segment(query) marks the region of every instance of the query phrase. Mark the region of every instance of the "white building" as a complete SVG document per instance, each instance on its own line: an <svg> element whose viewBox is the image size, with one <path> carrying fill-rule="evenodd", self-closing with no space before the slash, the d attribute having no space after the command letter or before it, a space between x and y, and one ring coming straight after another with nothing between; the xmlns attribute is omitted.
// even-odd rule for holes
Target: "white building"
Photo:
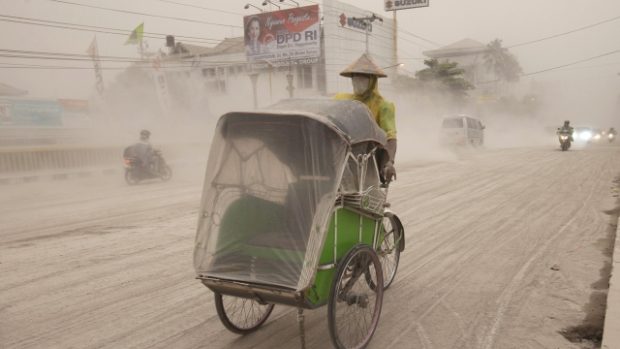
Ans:
<svg viewBox="0 0 620 349"><path fill-rule="evenodd" d="M440 48L423 52L426 56L437 60L441 62L449 61L458 63L458 67L465 69L465 78L477 87L479 83L489 81L495 79L495 76L486 70L484 63L484 56L488 50L487 46L475 40L467 38Z"/></svg>
<svg viewBox="0 0 620 349"><path fill-rule="evenodd" d="M214 47L204 47L179 43L174 44L170 54L162 59L160 70L165 77L165 91L158 92L159 98L170 98L162 106L169 105L174 108L199 109L207 106L212 116L216 117L232 109L250 109L254 107L254 97L258 108L265 107L289 96L289 78L293 87L293 97L330 96L338 92L351 92L350 80L340 76L339 72L365 52L367 43L369 51L380 67L391 67L397 64L396 58L393 21L389 19L375 20L367 27L360 18L373 16L372 12L334 0L325 0L321 8L321 56L314 59L307 59L298 64L279 62L248 63L246 56L243 37L227 38ZM380 81L381 91L389 95L392 90L389 78ZM389 68L385 71L389 74L396 74L396 69ZM254 90L253 78L257 86Z"/></svg>

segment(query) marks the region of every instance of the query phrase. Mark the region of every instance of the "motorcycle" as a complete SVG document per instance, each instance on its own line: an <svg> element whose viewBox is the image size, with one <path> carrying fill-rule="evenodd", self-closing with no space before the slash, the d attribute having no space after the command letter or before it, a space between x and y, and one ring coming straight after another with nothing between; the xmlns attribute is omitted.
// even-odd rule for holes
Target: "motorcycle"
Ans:
<svg viewBox="0 0 620 349"><path fill-rule="evenodd" d="M615 134L611 133L608 134L608 139L609 143L613 142L615 138Z"/></svg>
<svg viewBox="0 0 620 349"><path fill-rule="evenodd" d="M161 153L159 150L155 150L153 156L153 160L149 166L143 166L139 158L134 156L124 156L125 172L125 181L130 185L136 185L142 180L158 178L164 181L170 180L172 176L172 170L166 163Z"/></svg>
<svg viewBox="0 0 620 349"><path fill-rule="evenodd" d="M568 150L570 148L571 144L570 134L564 133L560 133L559 135L559 139L561 147L561 150L564 151Z"/></svg>

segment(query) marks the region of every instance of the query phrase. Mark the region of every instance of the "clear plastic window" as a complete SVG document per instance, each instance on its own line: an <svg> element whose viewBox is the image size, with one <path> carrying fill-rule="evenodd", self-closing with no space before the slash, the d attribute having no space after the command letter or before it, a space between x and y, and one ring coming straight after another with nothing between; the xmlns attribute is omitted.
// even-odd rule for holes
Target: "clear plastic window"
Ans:
<svg viewBox="0 0 620 349"><path fill-rule="evenodd" d="M378 187L380 183L379 175L374 155L368 159L366 170L366 174L364 183L363 190L365 190L371 187Z"/></svg>

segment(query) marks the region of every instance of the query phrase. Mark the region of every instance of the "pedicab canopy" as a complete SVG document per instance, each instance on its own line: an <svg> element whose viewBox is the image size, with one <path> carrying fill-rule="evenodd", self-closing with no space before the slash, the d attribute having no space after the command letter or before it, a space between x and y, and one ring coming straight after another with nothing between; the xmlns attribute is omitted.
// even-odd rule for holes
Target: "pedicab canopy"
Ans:
<svg viewBox="0 0 620 349"><path fill-rule="evenodd" d="M219 119L209 154L194 254L194 265L198 276L280 287L300 291L310 286L314 277L348 153L354 145L364 143L380 145L386 144L386 135L376 124L366 106L356 101L337 101L326 99L293 99L281 102L265 110L227 113Z"/></svg>

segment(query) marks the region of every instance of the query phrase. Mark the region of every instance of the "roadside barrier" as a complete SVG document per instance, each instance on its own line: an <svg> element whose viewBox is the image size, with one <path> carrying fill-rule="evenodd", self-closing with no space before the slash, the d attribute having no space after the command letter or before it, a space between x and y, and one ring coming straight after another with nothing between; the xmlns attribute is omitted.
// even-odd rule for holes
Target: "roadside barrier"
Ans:
<svg viewBox="0 0 620 349"><path fill-rule="evenodd" d="M50 146L48 147L29 147L7 148L0 148L0 174L6 174L26 172L32 172L63 169L73 169L98 167L116 165L121 165L123 147L104 147Z"/></svg>

